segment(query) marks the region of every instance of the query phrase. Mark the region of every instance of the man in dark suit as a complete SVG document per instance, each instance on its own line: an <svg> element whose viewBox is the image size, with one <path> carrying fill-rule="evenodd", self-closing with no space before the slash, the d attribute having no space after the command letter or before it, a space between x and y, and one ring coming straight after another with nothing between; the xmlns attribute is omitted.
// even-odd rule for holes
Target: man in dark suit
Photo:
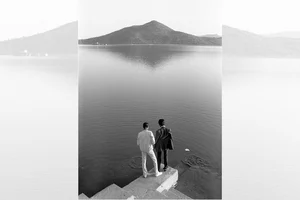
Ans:
<svg viewBox="0 0 300 200"><path fill-rule="evenodd" d="M165 123L164 119L159 119L158 123L160 127L161 128L156 131L155 139L156 143L155 143L154 147L157 153L157 157L158 171L160 171L161 159L162 151L164 154L164 167L163 169L165 172L168 166L168 149L173 150L173 145L172 138L171 129L165 127Z"/></svg>

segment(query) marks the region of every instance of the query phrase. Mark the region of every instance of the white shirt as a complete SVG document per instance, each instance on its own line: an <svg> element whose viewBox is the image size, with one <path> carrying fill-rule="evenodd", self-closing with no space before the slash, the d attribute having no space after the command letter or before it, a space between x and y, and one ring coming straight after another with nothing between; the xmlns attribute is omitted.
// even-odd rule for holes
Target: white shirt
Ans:
<svg viewBox="0 0 300 200"><path fill-rule="evenodd" d="M153 135L152 131L146 130L144 130L139 133L138 134L137 141L137 145L141 146L140 147L140 150L143 152L150 152L148 151L153 150L153 146L155 143L154 135Z"/></svg>

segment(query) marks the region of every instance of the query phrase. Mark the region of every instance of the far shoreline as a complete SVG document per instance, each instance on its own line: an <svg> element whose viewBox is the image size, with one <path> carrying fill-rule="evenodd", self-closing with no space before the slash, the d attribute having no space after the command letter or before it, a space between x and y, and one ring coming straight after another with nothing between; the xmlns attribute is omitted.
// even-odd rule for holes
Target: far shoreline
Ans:
<svg viewBox="0 0 300 200"><path fill-rule="evenodd" d="M196 47L215 47L222 48L222 45L197 45L181 44L109 44L105 45L93 44L79 44L78 42L78 46L96 46L100 47L115 46L179 46Z"/></svg>

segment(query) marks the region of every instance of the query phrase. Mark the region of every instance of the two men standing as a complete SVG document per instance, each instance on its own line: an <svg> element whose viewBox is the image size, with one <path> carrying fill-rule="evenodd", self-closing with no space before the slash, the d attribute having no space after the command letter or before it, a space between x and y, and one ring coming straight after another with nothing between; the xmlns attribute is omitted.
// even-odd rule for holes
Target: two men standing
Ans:
<svg viewBox="0 0 300 200"><path fill-rule="evenodd" d="M160 171L161 157L163 151L164 157L164 167L163 169L165 172L168 166L168 149L173 150L173 147L171 130L165 127L165 124L164 119L160 119L158 122L161 128L156 131L155 140L153 133L149 129L149 125L146 121L143 125L144 130L139 133L137 139L137 145L139 145L142 155L142 160L143 176L146 178L149 174L146 167L146 163L147 155L152 159L154 167L155 175L156 176L158 176L162 174ZM156 149L158 159L156 159L153 149L153 144L154 146L155 151Z"/></svg>

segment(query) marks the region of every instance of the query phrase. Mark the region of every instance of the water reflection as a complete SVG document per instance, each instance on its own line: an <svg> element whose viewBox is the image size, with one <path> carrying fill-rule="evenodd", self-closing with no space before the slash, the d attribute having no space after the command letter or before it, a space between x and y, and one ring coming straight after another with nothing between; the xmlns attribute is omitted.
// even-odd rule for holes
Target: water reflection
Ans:
<svg viewBox="0 0 300 200"><path fill-rule="evenodd" d="M197 47L187 46L165 45L119 45L115 46L100 46L88 47L90 48L94 48L100 51L108 51L121 58L121 59L125 59L131 62L141 63L154 69L159 67L173 58L173 57L184 56L188 54L195 53Z"/></svg>

